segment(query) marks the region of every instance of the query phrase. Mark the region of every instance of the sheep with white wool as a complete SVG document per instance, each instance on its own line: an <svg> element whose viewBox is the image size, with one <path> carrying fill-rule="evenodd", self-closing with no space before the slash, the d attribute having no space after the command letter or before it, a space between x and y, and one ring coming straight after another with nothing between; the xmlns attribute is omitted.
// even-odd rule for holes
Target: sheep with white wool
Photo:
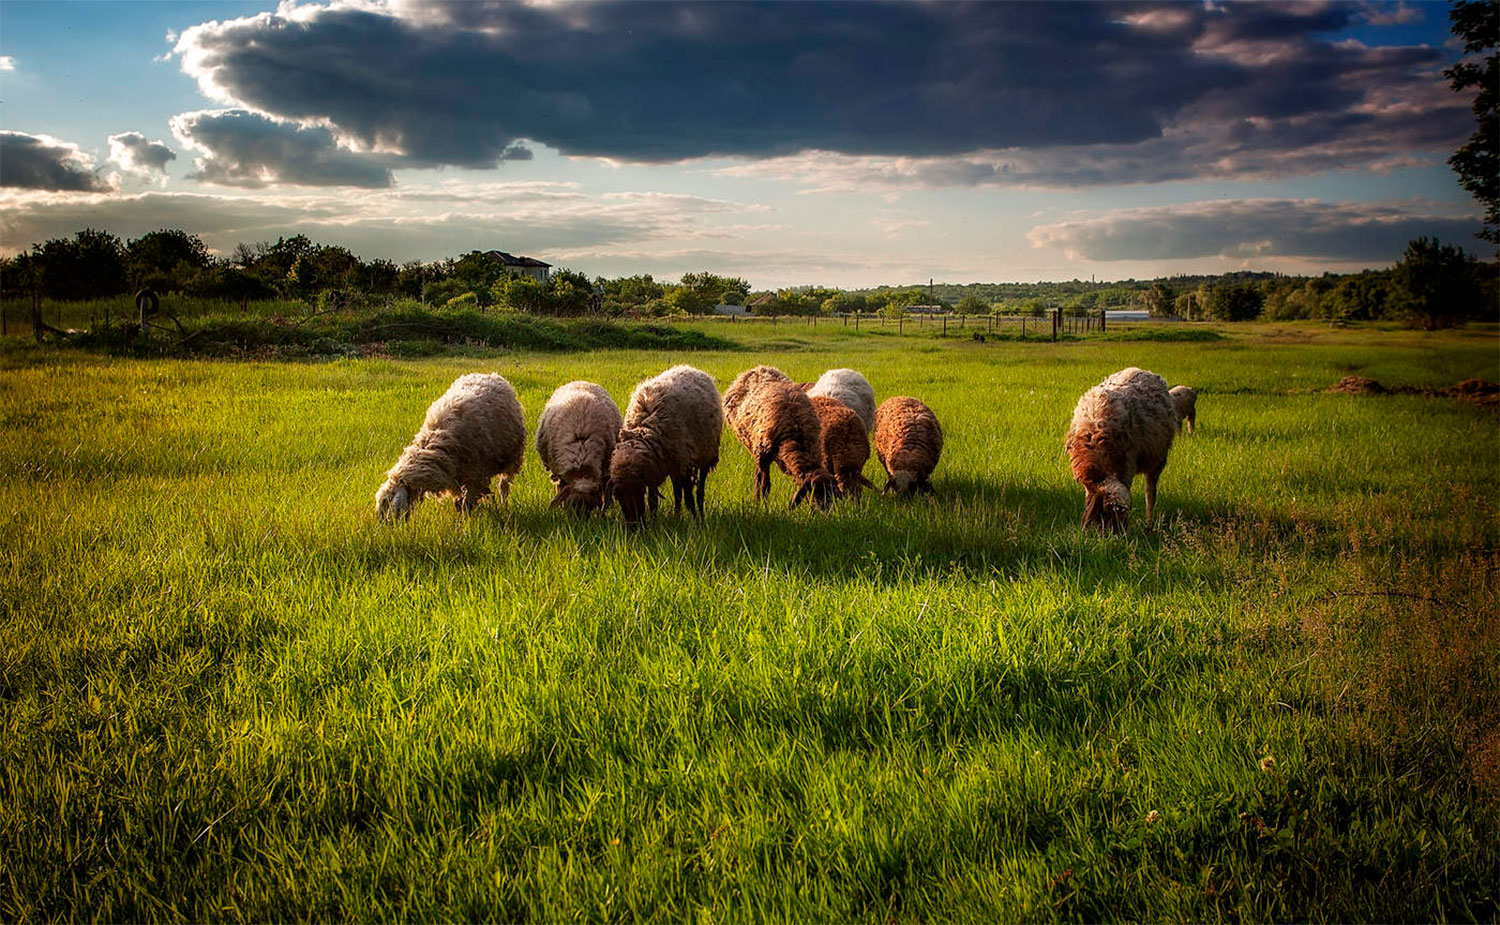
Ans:
<svg viewBox="0 0 1500 925"><path fill-rule="evenodd" d="M907 396L896 396L881 404L874 415L874 440L877 456L889 475L884 491L898 494L933 493L930 477L939 460L944 442L943 430L936 416L926 404L915 398Z"/></svg>
<svg viewBox="0 0 1500 925"><path fill-rule="evenodd" d="M754 498L763 500L770 491L770 466L773 462L797 484L789 507L795 508L810 496L819 509L827 509L836 488L835 478L823 465L822 425L810 398L781 371L769 366L757 366L740 374L723 395L725 416L739 440L755 459Z"/></svg>
<svg viewBox="0 0 1500 925"><path fill-rule="evenodd" d="M522 408L511 385L500 374L474 374L461 375L427 410L424 423L391 470L376 495L376 512L382 521L407 518L413 506L428 494L453 496L458 512L467 513L491 492L490 481L498 474L500 499L506 499L512 479L520 471L524 458L525 428Z"/></svg>
<svg viewBox="0 0 1500 925"><path fill-rule="evenodd" d="M658 487L668 478L672 479L676 512L680 512L684 499L691 514L702 516L706 478L717 464L724 420L716 385L710 374L686 365L679 365L638 384L631 396L610 462L610 492L620 504L627 526L635 530L643 523L648 508L654 515L658 502Z"/></svg>
<svg viewBox="0 0 1500 925"><path fill-rule="evenodd" d="M537 451L556 488L551 507L567 506L582 516L606 506L609 466L623 420L617 405L604 388L592 382L572 381L560 387L552 394L539 419L536 437Z"/></svg>
<svg viewBox="0 0 1500 925"><path fill-rule="evenodd" d="M1177 411L1177 419L1180 428L1185 421L1187 432L1192 433L1196 432L1196 400L1197 394L1195 390L1186 386L1177 386L1170 389L1169 393Z"/></svg>
<svg viewBox="0 0 1500 925"><path fill-rule="evenodd" d="M1165 381L1154 373L1132 367L1111 375L1083 395L1076 407L1065 443L1074 479L1083 485L1086 495L1083 526L1114 533L1126 529L1131 503L1130 485L1138 473L1146 478L1146 523L1152 522L1157 484L1178 429L1178 412Z"/></svg>
<svg viewBox="0 0 1500 925"><path fill-rule="evenodd" d="M873 429L876 405L873 387L863 375L854 369L841 368L825 371L810 389L805 389L810 397L826 396L841 402L857 413L868 435Z"/></svg>
<svg viewBox="0 0 1500 925"><path fill-rule="evenodd" d="M863 468L870 455L870 443L864 424L856 413L844 403L826 395L810 396L822 426L823 465L834 476L840 493L858 499L863 488L876 488L863 473Z"/></svg>

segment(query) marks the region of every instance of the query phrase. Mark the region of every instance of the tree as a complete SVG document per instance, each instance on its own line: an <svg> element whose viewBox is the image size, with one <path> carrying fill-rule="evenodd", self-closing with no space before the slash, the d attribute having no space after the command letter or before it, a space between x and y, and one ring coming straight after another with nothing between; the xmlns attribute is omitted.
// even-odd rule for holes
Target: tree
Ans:
<svg viewBox="0 0 1500 925"><path fill-rule="evenodd" d="M718 276L710 272L686 273L681 280L681 285L690 289L704 302L710 307L719 303L734 304L743 304L750 288L748 282L740 278Z"/></svg>
<svg viewBox="0 0 1500 925"><path fill-rule="evenodd" d="M1144 300L1148 313L1151 317L1167 317L1173 315L1176 297L1172 290L1158 280L1145 294Z"/></svg>
<svg viewBox="0 0 1500 925"><path fill-rule="evenodd" d="M1452 32L1463 41L1465 55L1477 55L1490 50L1481 63L1462 60L1444 71L1453 90L1461 92L1471 87L1479 88L1472 107L1478 126L1468 142L1449 158L1448 163L1459 175L1461 185L1485 206L1485 227L1478 235L1482 239L1500 245L1500 55L1494 51L1500 41L1500 0L1457 0L1449 11Z"/></svg>
<svg viewBox="0 0 1500 925"><path fill-rule="evenodd" d="M76 233L72 239L61 238L51 239L32 249L32 259L38 281L45 293L56 298L65 299L97 298L121 293L127 290L124 245L118 237L105 231L85 229Z"/></svg>
<svg viewBox="0 0 1500 925"><path fill-rule="evenodd" d="M1404 252L1403 259L1392 268L1392 275L1408 301L1408 310L1427 330L1448 327L1468 318L1481 315L1484 303L1476 265L1459 247L1441 244L1437 239L1424 236L1411 241Z"/></svg>
<svg viewBox="0 0 1500 925"><path fill-rule="evenodd" d="M1253 320L1260 315L1263 305L1263 294L1252 284L1245 283L1217 286L1212 289L1208 302L1208 313L1211 318L1218 321L1246 321Z"/></svg>
<svg viewBox="0 0 1500 925"><path fill-rule="evenodd" d="M146 287L167 290L184 288L197 272L210 266L210 257L207 247L200 238L179 229L163 229L150 232L129 242L125 249L128 281L132 287Z"/></svg>
<svg viewBox="0 0 1500 925"><path fill-rule="evenodd" d="M987 314L991 309L990 304L974 295L966 295L956 303L955 309L958 313L967 315L972 314Z"/></svg>

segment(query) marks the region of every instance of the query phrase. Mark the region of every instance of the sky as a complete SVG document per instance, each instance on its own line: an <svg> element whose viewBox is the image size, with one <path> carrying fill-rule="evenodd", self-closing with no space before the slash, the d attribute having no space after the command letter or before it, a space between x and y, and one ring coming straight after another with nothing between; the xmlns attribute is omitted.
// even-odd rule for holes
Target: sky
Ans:
<svg viewBox="0 0 1500 925"><path fill-rule="evenodd" d="M330 2L0 2L0 254L92 226L129 238L166 226L198 234L214 251L299 233L372 259L427 260L498 248L603 277L712 271L746 278L754 288L1137 278L1246 270L1320 274L1390 266L1411 238L1427 234L1489 256L1474 237L1482 212L1444 162L1475 128L1470 97L1452 92L1440 72L1460 57L1443 3L685 2L334 0Z"/></svg>

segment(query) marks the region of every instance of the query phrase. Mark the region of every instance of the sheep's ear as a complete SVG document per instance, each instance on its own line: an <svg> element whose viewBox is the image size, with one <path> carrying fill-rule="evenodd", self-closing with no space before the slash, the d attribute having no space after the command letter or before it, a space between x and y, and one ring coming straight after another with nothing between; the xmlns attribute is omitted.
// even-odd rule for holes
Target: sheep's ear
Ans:
<svg viewBox="0 0 1500 925"><path fill-rule="evenodd" d="M789 510L797 508L806 498L813 485L812 481L806 481L797 490L793 496L789 506Z"/></svg>

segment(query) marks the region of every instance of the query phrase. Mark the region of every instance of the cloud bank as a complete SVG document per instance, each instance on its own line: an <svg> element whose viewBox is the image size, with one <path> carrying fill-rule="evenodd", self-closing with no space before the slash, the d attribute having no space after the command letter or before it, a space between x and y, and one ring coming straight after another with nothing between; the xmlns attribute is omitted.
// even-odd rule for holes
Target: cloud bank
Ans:
<svg viewBox="0 0 1500 925"><path fill-rule="evenodd" d="M1443 87L1440 51L1422 46L1372 47L1336 36L1342 29L1392 20L1387 11L1343 4L899 3L709 3L705 2L455 3L395 0L325 5L284 4L277 12L189 27L175 45L182 67L211 99L303 125L326 126L349 147L398 155L407 166L494 166L523 138L569 153L649 163L709 157L795 158L758 166L790 175L835 170L849 183L876 180L934 185L1020 183L1074 186L1211 176L1258 176L1397 162L1408 150L1446 151L1468 131L1467 103Z"/></svg>
<svg viewBox="0 0 1500 925"><path fill-rule="evenodd" d="M110 190L111 186L94 172L94 159L74 144L43 134L35 135L12 131L0 131L0 187L54 191L101 192Z"/></svg>
<svg viewBox="0 0 1500 925"><path fill-rule="evenodd" d="M170 124L175 137L184 146L201 154L195 158L196 171L187 176L205 183L246 188L262 188L275 185L340 186L383 188L392 185L391 170L383 158L351 151L341 147L330 129L318 126L308 127L272 119L249 111L234 109L183 113L173 117Z"/></svg>
<svg viewBox="0 0 1500 925"><path fill-rule="evenodd" d="M1033 246L1061 248L1070 259L1101 261L1190 259L1204 257L1249 258L1300 258L1379 265L1396 261L1411 238L1431 234L1448 241L1469 241L1478 227L1478 220L1423 214L1390 204L1330 203L1312 200L1244 200L1202 202L1150 208L1117 210L1098 217L1038 226L1027 234Z"/></svg>

